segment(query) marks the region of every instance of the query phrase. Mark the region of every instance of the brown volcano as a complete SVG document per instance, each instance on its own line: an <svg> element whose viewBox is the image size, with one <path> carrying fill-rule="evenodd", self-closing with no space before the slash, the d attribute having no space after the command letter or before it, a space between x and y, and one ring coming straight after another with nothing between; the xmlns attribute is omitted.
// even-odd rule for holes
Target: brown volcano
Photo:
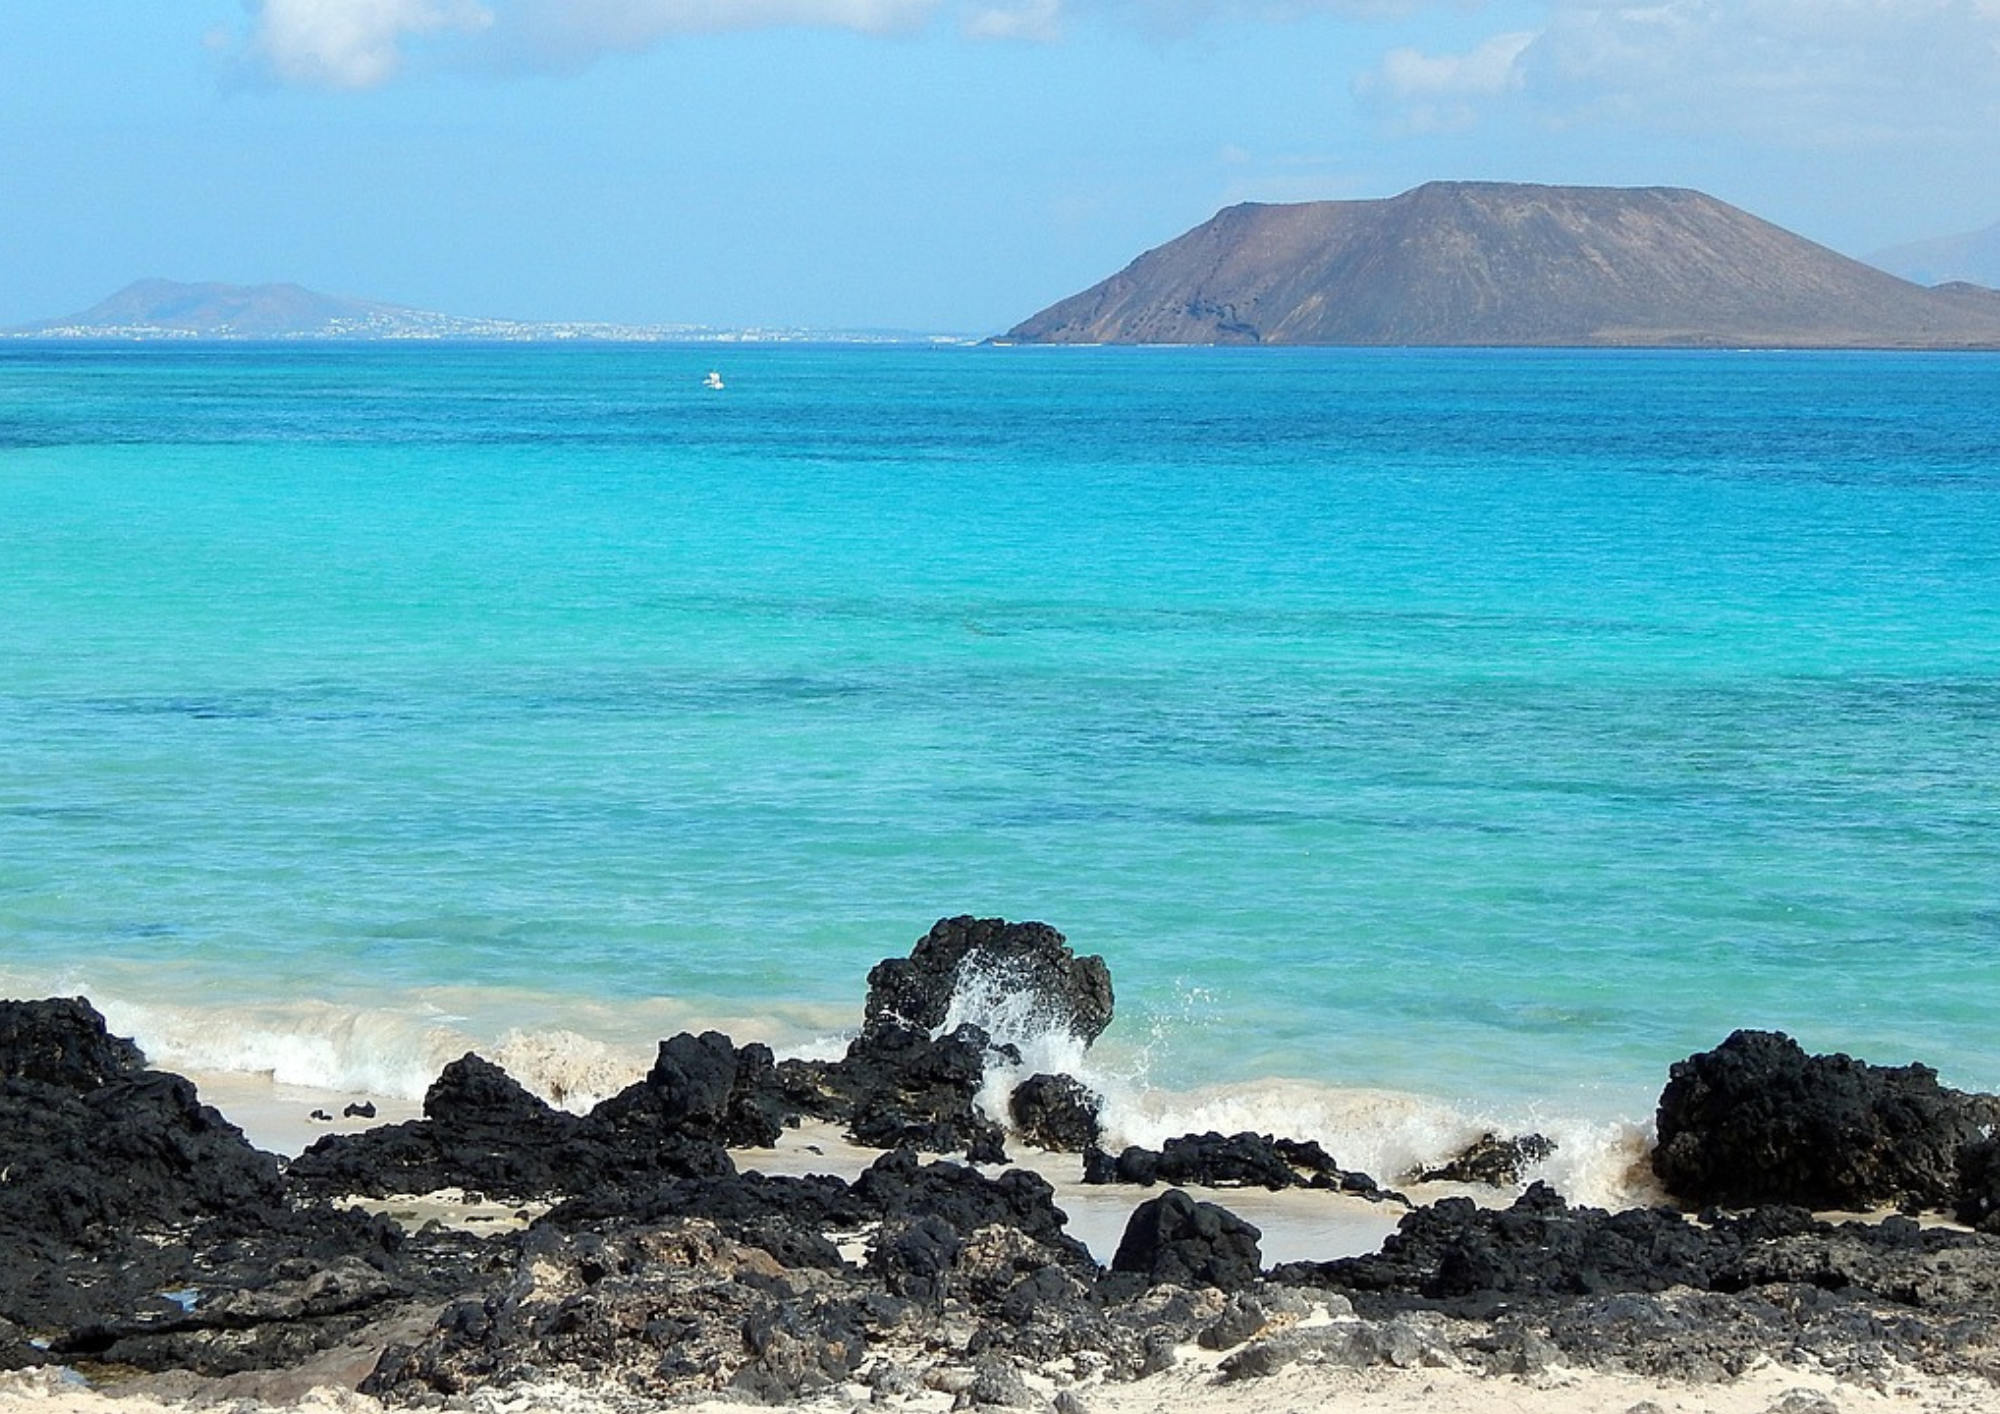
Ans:
<svg viewBox="0 0 2000 1414"><path fill-rule="evenodd" d="M2000 295L1973 285L1922 287L1853 260L1696 191L1668 188L1601 188L1438 182L1383 200L1236 206L1138 259L1118 274L1029 318L1004 337L1022 343L1245 343L1349 345L1698 346L2000 348Z"/></svg>

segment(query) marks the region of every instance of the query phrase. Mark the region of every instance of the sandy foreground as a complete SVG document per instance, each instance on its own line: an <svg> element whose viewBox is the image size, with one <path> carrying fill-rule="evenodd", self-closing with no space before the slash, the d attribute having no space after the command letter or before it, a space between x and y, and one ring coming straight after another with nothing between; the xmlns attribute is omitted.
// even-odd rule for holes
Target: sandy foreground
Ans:
<svg viewBox="0 0 2000 1414"><path fill-rule="evenodd" d="M1295 1366L1256 1380L1224 1381L1214 1368L1222 1357L1192 1345L1181 1347L1178 1366L1131 1383L1067 1385L1069 1396L1086 1414L1877 1414L1992 1414L2000 1397L1989 1384L1914 1377L1879 1388L1845 1384L1820 1376L1769 1364L1722 1385L1667 1385L1602 1372L1556 1368L1533 1377L1483 1377L1455 1369L1375 1370ZM0 1376L0 1414L180 1414L219 1409L234 1414L385 1414L379 1401L330 1384L298 1390L300 1375L245 1376L196 1389L186 1377L164 1377L121 1389L93 1389L66 1371L24 1371ZM668 1407L606 1393L552 1385L478 1393L452 1406L481 1414L631 1414ZM858 1385L788 1408L819 1414L859 1414L864 1411L948 1414L958 1393L944 1388L884 1400ZM753 1406L725 1400L673 1406L699 1414L736 1414ZM1046 1382L1039 1392L1053 1399L1061 1390ZM163 1393L153 1388L164 1380L178 1386Z"/></svg>

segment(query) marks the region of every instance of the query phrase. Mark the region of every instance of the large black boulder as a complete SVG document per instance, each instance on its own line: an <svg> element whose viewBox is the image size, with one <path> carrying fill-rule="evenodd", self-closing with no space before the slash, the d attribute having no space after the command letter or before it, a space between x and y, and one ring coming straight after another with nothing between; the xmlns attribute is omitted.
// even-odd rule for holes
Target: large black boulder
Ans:
<svg viewBox="0 0 2000 1414"><path fill-rule="evenodd" d="M1945 1088L1928 1066L1876 1067L1843 1054L1811 1055L1782 1033L1742 1030L1716 1048L1675 1064L1659 1101L1653 1169L1669 1193L1687 1205L1741 1207L1774 1202L1820 1209L1864 1210L1888 1204L1911 1209L1950 1209L1958 1196L1960 1150L2000 1121L2000 1099Z"/></svg>
<svg viewBox="0 0 2000 1414"><path fill-rule="evenodd" d="M1261 1278L1261 1230L1217 1204L1196 1201L1179 1189L1172 1189L1138 1206L1131 1216L1111 1264L1112 1272L1138 1274L1154 1285L1205 1286L1231 1290L1248 1286Z"/></svg>
<svg viewBox="0 0 2000 1414"><path fill-rule="evenodd" d="M1004 1130L976 1101L991 1063L1021 1063L1020 1043L1063 1033L1087 1045L1109 1024L1113 1013L1111 978L1102 957L1077 957L1059 932L1045 924L961 916L939 920L906 957L885 959L870 970L862 1029L839 1061L786 1061L775 1068L778 1103L785 1111L843 1123L854 1143L885 1149L912 1146L927 1152L964 1154L976 1162L1005 1163ZM1072 1103L1050 1119L1062 1129L1035 1129L1030 1142L1071 1135L1057 1144L1074 1148L1096 1119Z"/></svg>
<svg viewBox="0 0 2000 1414"><path fill-rule="evenodd" d="M1077 957L1062 934L1046 924L960 916L940 920L914 947L909 957L886 959L869 972L863 1029L891 1021L932 1032L947 1022L954 999L976 988L1021 1007L1022 1019L1039 1031L1063 1030L1087 1043L1095 1040L1112 1020L1114 1001L1109 969L1100 956Z"/></svg>

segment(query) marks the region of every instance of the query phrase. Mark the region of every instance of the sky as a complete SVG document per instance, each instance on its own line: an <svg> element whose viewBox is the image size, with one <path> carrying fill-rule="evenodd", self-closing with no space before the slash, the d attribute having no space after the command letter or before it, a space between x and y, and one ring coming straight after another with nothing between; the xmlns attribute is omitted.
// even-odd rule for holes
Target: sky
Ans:
<svg viewBox="0 0 2000 1414"><path fill-rule="evenodd" d="M2000 223L2000 0L693 0L0 0L0 327L77 311L137 278L278 282L463 315L521 319L997 333L1237 202L1388 197L1433 178L1698 188L1850 255Z"/></svg>

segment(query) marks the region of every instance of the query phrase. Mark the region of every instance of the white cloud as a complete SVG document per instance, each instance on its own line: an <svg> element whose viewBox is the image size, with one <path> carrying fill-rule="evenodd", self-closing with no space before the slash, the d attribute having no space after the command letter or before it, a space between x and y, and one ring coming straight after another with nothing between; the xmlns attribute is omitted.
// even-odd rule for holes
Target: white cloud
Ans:
<svg viewBox="0 0 2000 1414"><path fill-rule="evenodd" d="M1393 50L1356 84L1357 92L1405 130L1467 125L1501 105L1520 105L1544 121L1566 126L1611 120L1685 132L1726 131L1803 145L1844 145L1965 127L2000 115L2000 0L1548 0L1546 24L1535 32L1496 35L1461 55L1425 55L1412 50Z"/></svg>
<svg viewBox="0 0 2000 1414"><path fill-rule="evenodd" d="M961 22L962 31L970 38L981 39L1051 42L1060 38L1063 30L1063 0L1018 0L1006 5L976 5L967 11Z"/></svg>
<svg viewBox="0 0 2000 1414"><path fill-rule="evenodd" d="M281 81L302 86L351 89L375 86L392 77L402 65L406 41L446 33L473 33L489 27L494 16L473 0L264 0L256 13L244 55Z"/></svg>
<svg viewBox="0 0 2000 1414"><path fill-rule="evenodd" d="M943 0L484 0L246 0L252 11L250 28L235 56L281 82L304 87L356 89L378 86L397 76L412 51L425 46L450 51L453 63L514 69L575 69L607 53L641 51L673 35L787 27L829 28L876 34L906 31L927 23Z"/></svg>
<svg viewBox="0 0 2000 1414"><path fill-rule="evenodd" d="M1532 32L1509 32L1493 36L1463 55L1431 55L1409 47L1389 51L1374 70L1361 76L1355 85L1358 96L1396 112L1401 130L1428 132L1458 131L1473 126L1479 118L1476 100L1496 97L1519 88L1523 80L1517 61L1537 36Z"/></svg>
<svg viewBox="0 0 2000 1414"><path fill-rule="evenodd" d="M248 33L233 49L233 56L285 84L338 89L369 88L394 79L414 53L427 50L444 63L509 71L567 71L583 68L606 54L643 51L677 35L778 28L821 28L872 34L906 33L924 27L942 13L956 14L959 32L971 39L1051 42L1062 37L1072 20L1086 17L1157 34L1176 34L1213 21L1285 22L1324 12L1355 18L1384 18L1455 0L243 0L251 15Z"/></svg>

